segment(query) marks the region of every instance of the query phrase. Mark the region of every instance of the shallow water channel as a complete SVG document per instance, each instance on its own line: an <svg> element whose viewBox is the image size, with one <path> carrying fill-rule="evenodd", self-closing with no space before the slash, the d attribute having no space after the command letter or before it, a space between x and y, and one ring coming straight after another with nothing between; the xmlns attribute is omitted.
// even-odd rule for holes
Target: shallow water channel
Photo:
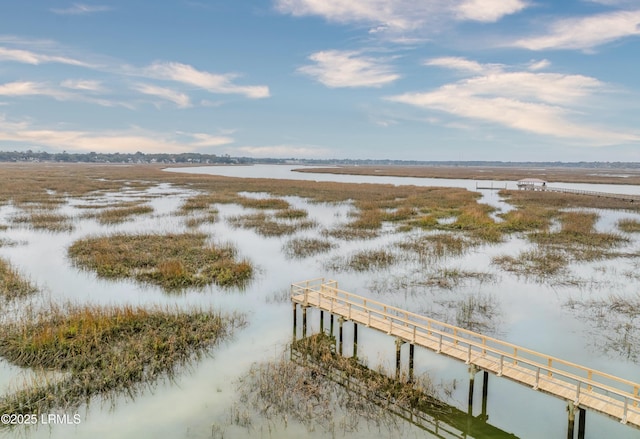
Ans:
<svg viewBox="0 0 640 439"><path fill-rule="evenodd" d="M612 294L624 297L638 295L640 259L629 257L571 265L563 282L540 282L509 273L490 263L493 256L517 254L531 245L524 237L514 235L502 244L477 246L460 256L443 257L429 266L401 256L396 244L416 238L418 232L401 233L388 226L377 238L362 240L332 239L336 246L325 254L299 259L290 258L282 248L293 236L263 237L250 230L234 227L225 219L252 210L236 205L218 205L218 221L199 225L197 229L210 235L213 241L234 243L241 257L247 257L257 268L255 279L243 290L210 287L169 294L159 288L130 281L107 281L74 267L67 256L67 247L77 239L96 234L188 231L184 216L176 214L180 204L195 192L165 184L143 191L96 195L90 199L70 199L59 211L74 218L72 232L39 231L15 224L0 233L0 254L40 287L45 297L79 303L201 305L248 313L248 327L237 331L233 338L213 350L210 357L194 363L172 382L162 382L132 399L124 396L113 404L96 399L79 411L81 422L76 425L49 425L19 433L29 438L164 438L334 437L357 438L383 437L422 438L432 436L402 420L391 430L379 429L364 422L355 432L345 428L311 430L289 418L286 427L281 421L263 419L237 400L237 380L246 374L254 363L278 360L292 337L292 307L287 295L291 282L320 277L337 279L341 289L455 324L460 320L459 306L473 301L484 306L472 316L480 331L509 342L635 381L640 381L636 345L628 353L610 348L617 334L586 310L570 305L576 301L606 299ZM491 375L489 386L488 407L489 423L521 438L566 437L567 414L565 402ZM296 173L286 166L180 168L171 171L208 173L240 177L309 179L318 181L369 182L474 188L476 181ZM447 402L466 411L469 373L465 364L416 348L415 374L429 374L433 382L448 392ZM155 211L116 225L104 225L83 216L82 204L112 201L144 199ZM306 210L319 226L295 233L295 237L315 237L321 230L348 222L351 205L314 203L298 197L282 197L294 207ZM372 366L380 364L392 371L395 347L393 338L363 328L359 333L358 354ZM393 249L400 261L388 268L359 272L338 269L334 263L363 249ZM638 438L639 432L595 413L587 413L587 437ZM28 380L29 373L0 360L0 391L7 392ZM595 209L599 216L598 231L617 231L616 222L623 218L640 219L636 213ZM442 270L470 273L452 284L428 285L420 280ZM482 201L504 211L512 208L493 191L482 191ZM0 223L9 224L19 210L10 205L0 207ZM639 234L631 234L624 250L636 254L640 249ZM640 191L638 187L605 187L607 191ZM318 314L310 313L310 330L318 330ZM350 325L345 325L346 352L350 352ZM252 423L233 422L240 414L252 417ZM579 185L580 189L603 190L587 185ZM509 188L515 188L515 182L506 182Z"/></svg>

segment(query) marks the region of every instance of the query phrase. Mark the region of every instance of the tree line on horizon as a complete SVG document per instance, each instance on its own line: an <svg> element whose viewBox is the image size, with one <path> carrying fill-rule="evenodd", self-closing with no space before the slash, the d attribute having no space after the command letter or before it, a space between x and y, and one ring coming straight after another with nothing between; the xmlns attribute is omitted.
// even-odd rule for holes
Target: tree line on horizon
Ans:
<svg viewBox="0 0 640 439"><path fill-rule="evenodd" d="M147 163L244 164L280 164L366 166L390 165L401 166L471 166L498 167L524 167L531 166L589 168L632 169L640 168L640 162L588 162L584 161L576 162L567 162L557 161L549 162L515 161L436 161L410 160L376 159L319 159L234 157L227 154L223 155L196 153L181 153L177 154L159 153L100 153L94 152L82 153L65 151L52 153L44 151L0 151L0 162L58 162L81 163Z"/></svg>

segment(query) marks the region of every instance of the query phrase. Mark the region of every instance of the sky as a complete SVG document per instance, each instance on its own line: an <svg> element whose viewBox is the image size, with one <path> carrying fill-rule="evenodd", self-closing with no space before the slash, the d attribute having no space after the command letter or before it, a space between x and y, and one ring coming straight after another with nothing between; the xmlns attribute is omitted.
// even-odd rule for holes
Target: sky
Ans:
<svg viewBox="0 0 640 439"><path fill-rule="evenodd" d="M0 151L198 153L253 157L344 159L552 161L640 161L640 0L95 0L77 2L64 0L19 0L0 3Z"/></svg>

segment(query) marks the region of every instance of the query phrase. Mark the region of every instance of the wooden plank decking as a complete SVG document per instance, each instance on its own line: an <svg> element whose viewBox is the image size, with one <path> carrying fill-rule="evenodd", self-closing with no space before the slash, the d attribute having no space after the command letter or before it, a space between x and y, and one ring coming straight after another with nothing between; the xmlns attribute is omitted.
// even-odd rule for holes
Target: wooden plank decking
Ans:
<svg viewBox="0 0 640 439"><path fill-rule="evenodd" d="M636 194L628 194L612 193L592 191L583 190L575 189L570 189L557 187L545 186L538 186L534 189L549 192L566 193L571 194L586 195L598 197L607 198L618 199L630 202L640 202L640 195ZM525 190L531 190L530 188Z"/></svg>
<svg viewBox="0 0 640 439"><path fill-rule="evenodd" d="M340 290L337 286L337 282L315 279L291 285L291 300L305 307L314 307L388 334L402 340L463 362L537 390L571 402L580 407L598 412L635 428L640 428L640 384L538 352L416 314Z"/></svg>

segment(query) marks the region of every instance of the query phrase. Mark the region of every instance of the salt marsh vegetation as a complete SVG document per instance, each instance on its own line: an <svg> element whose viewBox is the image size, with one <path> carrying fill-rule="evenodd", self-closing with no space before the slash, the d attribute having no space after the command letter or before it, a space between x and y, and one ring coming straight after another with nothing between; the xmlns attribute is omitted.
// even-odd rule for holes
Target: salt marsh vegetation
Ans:
<svg viewBox="0 0 640 439"><path fill-rule="evenodd" d="M10 263L4 259L0 257L0 299L9 300L25 297L38 291L37 287L27 279L14 267Z"/></svg>
<svg viewBox="0 0 640 439"><path fill-rule="evenodd" d="M275 216L262 212L247 214L228 217L227 220L232 226L239 228L251 229L255 231L259 234L266 237L279 237L285 235L290 235L301 230L313 228L317 226L316 222L309 220L295 220L291 221L277 220Z"/></svg>
<svg viewBox="0 0 640 439"><path fill-rule="evenodd" d="M15 224L24 224L37 230L46 230L52 232L66 232L73 229L73 225L70 218L66 216L39 209L38 210L28 209L25 213L16 216L11 220Z"/></svg>
<svg viewBox="0 0 640 439"><path fill-rule="evenodd" d="M159 285L168 290L173 290L191 287L201 287L214 283L221 286L243 286L252 277L253 269L248 260L236 261L236 249L230 245L215 245L208 243L206 234L190 233L182 234L149 234L132 235L122 234L89 238L76 241L69 248L69 255L79 267L94 271L102 278L133 278L141 282L147 282Z"/></svg>
<svg viewBox="0 0 640 439"><path fill-rule="evenodd" d="M336 244L329 241L315 238L295 238L286 242L283 246L283 250L289 258L303 258L312 256L327 252L336 247Z"/></svg>
<svg viewBox="0 0 640 439"><path fill-rule="evenodd" d="M618 222L618 226L621 231L628 233L635 233L640 232L640 221L635 219L623 219Z"/></svg>
<svg viewBox="0 0 640 439"><path fill-rule="evenodd" d="M225 315L209 310L198 309L186 311L159 307L112 306L106 307L69 304L59 305L53 304L31 317L3 324L0 342L0 355L18 366L58 371L62 373L60 379L36 381L0 397L0 412L11 414L36 414L77 407L94 396L113 397L124 393L132 397L146 386L153 386L158 380L171 378L184 366L203 355L212 347L231 335L233 331L246 323L242 315Z"/></svg>
<svg viewBox="0 0 640 439"><path fill-rule="evenodd" d="M290 338L288 285L294 280L335 274L341 288L476 331L507 336L523 345L546 351L545 337L558 341L546 328L556 324L572 347L587 345L595 328L608 336L597 339L615 354L593 359L576 348L574 361L613 361L618 369L635 373L635 315L609 305L626 301L631 310L640 257L637 235L620 220L633 215L634 206L601 199L510 191L501 193L513 211L487 205L489 196L463 189L392 185L235 178L162 172L157 166L8 166L0 169L0 242L17 244L0 248L1 256L51 293L54 310L30 320L52 329L50 343L59 343L67 353L80 348L74 341L90 319L80 322L76 311L83 308L105 327L111 325L96 310L116 317L111 307L153 314L161 302L162 313L182 312L194 315L214 304L229 312L246 310L251 319L248 335L223 348L234 355L193 363L197 378L181 373L181 366L148 380L122 357L90 358L88 363L117 362L133 376L143 378L127 390L119 385L125 380L104 375L107 383L92 396L140 394L154 382L167 383L157 395L146 395L132 404L119 397L117 411L150 410L161 404L169 409L177 394L194 401L192 407L208 407L198 415L204 421L182 420L184 431L215 432L230 438L229 430L241 426L241 438L265 432L263 408L273 421L265 428L286 423L304 426L338 433L371 426L378 431L378 412L367 410L364 418L374 422L354 421L326 389L312 389L320 381L275 359L261 380L272 395L281 374L301 383L300 394L311 398L328 396L335 423L324 423L323 413L305 412L295 420L291 413L270 411L254 394L233 402L225 382L249 372L261 375L261 364ZM78 369L69 363L55 380L37 386L76 404L84 404L70 395L81 392L67 379L78 370L76 381L82 385L90 369ZM73 228L45 234L28 223L16 223L11 219L33 212L51 213L64 217ZM620 325L598 327L596 319L584 318L597 308L598 315L620 315ZM168 322L155 324L160 343L172 343ZM14 327L3 326L0 340L12 335L12 343L27 346L27 341L16 341ZM570 295L586 305L562 308L557 305ZM121 210L122 220L100 221L98 215ZM14 360L3 354L13 364L31 357L25 367L37 369L35 357L24 355ZM139 340L130 342L148 358L147 345ZM14 405L19 391L11 392L2 399ZM47 349L37 351L42 362L51 361ZM145 206L152 209L126 215L125 210ZM130 339L124 324L113 330ZM37 334L36 328L24 322L25 333ZM189 388L221 390L188 394ZM541 338L529 339L532 328L538 328ZM82 303L59 305L70 296ZM64 437L67 431L54 429L53 438ZM369 347L364 333L360 356ZM459 388L454 398L462 401L466 396ZM137 316L131 326L146 326ZM455 371L437 372L456 379ZM180 391L168 381L178 378ZM362 403L352 397L349 402L360 408ZM93 337L106 339L102 332L93 332ZM56 314L62 317L55 322L47 317ZM234 421L228 429L221 419ZM615 288L616 300L606 295ZM33 389L34 401L43 395ZM19 180L22 193L12 183Z"/></svg>

